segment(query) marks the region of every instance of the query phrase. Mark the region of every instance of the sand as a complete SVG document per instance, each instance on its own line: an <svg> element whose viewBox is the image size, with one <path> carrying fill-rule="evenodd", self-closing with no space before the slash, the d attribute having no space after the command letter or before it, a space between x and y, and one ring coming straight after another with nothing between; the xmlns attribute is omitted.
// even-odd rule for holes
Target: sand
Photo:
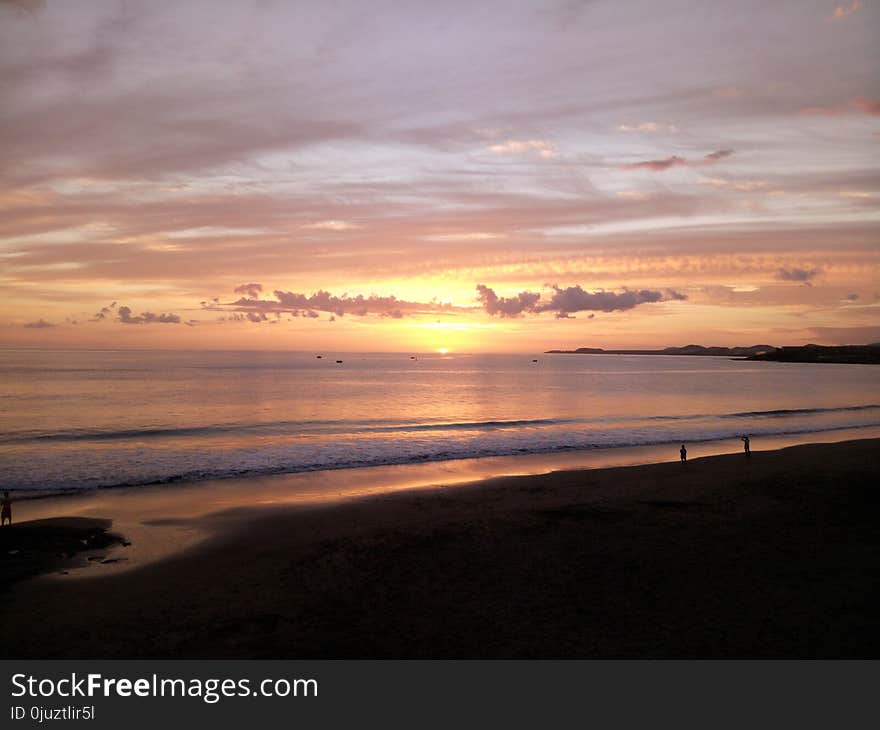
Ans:
<svg viewBox="0 0 880 730"><path fill-rule="evenodd" d="M863 440L703 458L689 462L565 472L481 481L472 485L395 493L318 506L241 507L185 520L209 539L172 557L111 575L43 576L8 585L2 595L0 633L6 656L18 658L626 658L876 657L880 651L880 519L880 440Z"/></svg>

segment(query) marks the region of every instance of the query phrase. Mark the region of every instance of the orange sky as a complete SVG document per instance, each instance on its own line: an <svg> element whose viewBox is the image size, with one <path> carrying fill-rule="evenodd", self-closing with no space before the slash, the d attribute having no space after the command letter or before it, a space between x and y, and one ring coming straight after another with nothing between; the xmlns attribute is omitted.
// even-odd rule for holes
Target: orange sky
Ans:
<svg viewBox="0 0 880 730"><path fill-rule="evenodd" d="M537 351L558 347L839 343L880 342L880 179L876 144L880 135L880 8L871 3L798 2L737 4L560 2L451 3L360 3L52 2L0 0L0 289L0 347L211 348L419 351Z"/></svg>

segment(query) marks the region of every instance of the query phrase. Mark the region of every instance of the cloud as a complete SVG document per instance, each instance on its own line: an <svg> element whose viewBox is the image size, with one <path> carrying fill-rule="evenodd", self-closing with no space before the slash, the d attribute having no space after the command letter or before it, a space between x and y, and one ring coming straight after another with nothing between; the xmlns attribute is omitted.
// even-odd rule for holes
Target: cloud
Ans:
<svg viewBox="0 0 880 730"><path fill-rule="evenodd" d="M522 292L512 298L498 297L492 289L482 284L478 284L476 288L478 293L478 298L487 313L494 316L511 317L521 316L524 312L536 312L535 307L541 297L540 293Z"/></svg>
<svg viewBox="0 0 880 730"><path fill-rule="evenodd" d="M538 139L526 140L518 140L510 139L503 143L492 145L488 147L489 151L498 154L522 154L531 152L535 152L540 156L546 158L553 158L558 156L558 151L556 147L553 143Z"/></svg>
<svg viewBox="0 0 880 730"><path fill-rule="evenodd" d="M621 311L631 309L643 303L659 302L663 299L663 295L660 291L650 290L626 290L620 293L601 291L593 292L585 291L579 284L568 288L553 287L554 293L550 301L539 306L537 311L552 311L568 313L573 313L581 311L600 311L609 312L617 310Z"/></svg>
<svg viewBox="0 0 880 730"><path fill-rule="evenodd" d="M776 278L780 280L797 282L808 283L818 275L822 273L821 270L814 268L808 269L793 267L795 268L779 268L776 273Z"/></svg>
<svg viewBox="0 0 880 730"><path fill-rule="evenodd" d="M727 188L739 191L747 192L767 188L769 184L767 181L759 180L734 181L718 178L705 178L699 181L701 184L719 188Z"/></svg>
<svg viewBox="0 0 880 730"><path fill-rule="evenodd" d="M39 329L55 327L56 325L52 323L45 321L42 318L36 321L27 323L22 326L30 329Z"/></svg>
<svg viewBox="0 0 880 730"><path fill-rule="evenodd" d="M423 301L437 295L472 296L475 283L489 281L501 295L543 290L543 282L579 283L620 293L619 285L648 290L674 285L697 299L701 284L771 281L778 267L807 263L833 272L836 300L855 288L866 294L877 268L876 225L870 209L836 192L880 190L871 151L878 139L865 124L878 118L873 84L870 7L845 26L824 22L838 4L849 7L852 0L832 0L815 15L793 5L730 9L723 19L705 17L688 5L643 4L635 17L584 11L557 26L560 9L548 3L553 24L530 3L504 4L503 18L477 3L450 14L431 4L382 4L363 14L355 2L331 3L316 12L309 3L211 4L210 23L190 4L53 3L37 18L0 6L4 114L0 114L0 195L5 277L14 296L65 297L77 315L116 295L136 309L191 315L176 302L226 293L198 316L206 320L240 311L309 318L307 307L285 309L272 293L276 288L310 297L320 284L335 294L375 291ZM745 208L734 183L722 193L704 185L662 186L668 177L729 177L743 181L764 180L791 197L766 200L763 209ZM835 127L833 118L790 118L802 107L844 101L848 124ZM620 173L617 165L672 157L679 171ZM414 304L355 308L377 317L434 310L434 304ZM47 307L22 316L10 304L5 318L18 324L42 317L63 325L63 317ZM778 281L772 290L814 302L802 286ZM230 292L237 282L264 282L263 292ZM754 30L729 43L730 29L744 23ZM664 125L681 120L688 134L670 135ZM735 162L710 153L727 147L737 150ZM816 139L803 124L823 127L819 150ZM428 295L396 285L438 287ZM232 304L240 297L269 304Z"/></svg>
<svg viewBox="0 0 880 730"><path fill-rule="evenodd" d="M579 285L564 288L554 285L550 287L553 293L549 300L543 300L540 293L525 291L511 297L499 297L494 290L482 284L477 285L478 298L486 312L491 315L505 317L517 317L527 313L534 314L553 311L558 319L568 318L571 314L582 311L602 311L607 312L628 310L645 303L652 303L668 300L686 300L687 296L674 290L667 290L666 297L660 290L625 290L619 293L600 290L594 292L586 291Z"/></svg>
<svg viewBox="0 0 880 730"><path fill-rule="evenodd" d="M326 230L337 231L354 230L360 228L360 226L346 221L338 220L326 220L304 225L301 228L308 229Z"/></svg>
<svg viewBox="0 0 880 730"><path fill-rule="evenodd" d="M91 321L101 321L105 320L108 316L117 306L117 302L113 301L110 305L104 307L92 317Z"/></svg>
<svg viewBox="0 0 880 730"><path fill-rule="evenodd" d="M851 114L866 114L872 116L876 116L880 115L880 99L865 97L855 97L848 100L827 106L812 106L801 109L800 113L805 115L828 116L841 116Z"/></svg>
<svg viewBox="0 0 880 730"><path fill-rule="evenodd" d="M460 232L462 233L440 234L430 234L423 236L423 240L439 242L458 241L483 240L491 240L499 237L499 234L484 232Z"/></svg>
<svg viewBox="0 0 880 730"><path fill-rule="evenodd" d="M636 191L626 190L624 191L618 191L614 194L619 197L627 200L644 201L652 200L654 196L652 194L641 191Z"/></svg>
<svg viewBox="0 0 880 730"><path fill-rule="evenodd" d="M837 5L831 17L834 20L843 20L860 10L862 6L861 0L854 0L848 5Z"/></svg>
<svg viewBox="0 0 880 730"><path fill-rule="evenodd" d="M339 317L349 315L361 317L371 315L398 319L408 315L426 312L450 312L460 308L435 301L425 303L405 301L394 296L364 295L335 295L323 289L310 294L275 289L273 293L274 299L260 299L256 296L243 297L231 302L205 301L200 303L204 309L237 313L245 315L241 317L229 317L234 321L248 320L254 322L265 321L267 314L288 314L295 317L319 318L318 312L327 312ZM248 284L237 288L234 292L258 295L262 289L261 285Z"/></svg>
<svg viewBox="0 0 880 730"><path fill-rule="evenodd" d="M880 99L876 99L863 97L857 97L851 101L851 105L856 109L866 114L876 116L880 115Z"/></svg>
<svg viewBox="0 0 880 730"><path fill-rule="evenodd" d="M234 289L234 293L244 294L253 299L258 298L263 289L262 285L258 283L247 283L239 286Z"/></svg>
<svg viewBox="0 0 880 730"><path fill-rule="evenodd" d="M643 161L621 165L621 169L627 170L636 169L645 169L660 172L675 167L700 167L713 164L718 161L734 154L734 150L723 149L707 154L703 158L696 160L691 160L678 156L673 156L662 159Z"/></svg>
<svg viewBox="0 0 880 730"><path fill-rule="evenodd" d="M182 318L175 314L156 314L148 311L133 317L131 308L127 306L119 306L117 321L126 324L136 324L134 325L157 323L166 323L179 324Z"/></svg>
<svg viewBox="0 0 880 730"><path fill-rule="evenodd" d="M732 155L734 153L733 150L725 150L727 149L713 152L705 155L704 159L713 162L725 158Z"/></svg>
<svg viewBox="0 0 880 730"><path fill-rule="evenodd" d="M621 124L616 127L617 131L627 132L646 132L667 131L673 133L677 133L679 130L677 126L672 124L666 125L662 125L655 122L644 122L634 125Z"/></svg>

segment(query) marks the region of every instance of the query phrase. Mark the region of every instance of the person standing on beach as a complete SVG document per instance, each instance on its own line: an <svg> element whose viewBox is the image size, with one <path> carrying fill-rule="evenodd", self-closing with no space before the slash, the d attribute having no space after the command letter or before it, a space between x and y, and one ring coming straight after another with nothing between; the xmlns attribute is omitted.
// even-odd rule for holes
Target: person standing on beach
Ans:
<svg viewBox="0 0 880 730"><path fill-rule="evenodd" d="M682 444L680 450L680 458L682 463L686 463L687 459L687 450L684 444Z"/></svg>
<svg viewBox="0 0 880 730"><path fill-rule="evenodd" d="M11 506L12 502L8 491L4 491L4 495L0 507L0 526L4 525L8 522L11 526L12 522L12 513Z"/></svg>
<svg viewBox="0 0 880 730"><path fill-rule="evenodd" d="M744 445L744 452L746 456L750 456L750 439L748 435L745 435L741 437Z"/></svg>

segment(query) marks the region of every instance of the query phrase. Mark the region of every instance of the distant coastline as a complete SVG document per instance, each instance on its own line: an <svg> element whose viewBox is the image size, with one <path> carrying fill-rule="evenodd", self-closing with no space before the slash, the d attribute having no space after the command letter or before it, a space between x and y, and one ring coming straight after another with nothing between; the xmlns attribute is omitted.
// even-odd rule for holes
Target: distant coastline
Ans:
<svg viewBox="0 0 880 730"><path fill-rule="evenodd" d="M583 347L572 350L548 350L545 354L655 355L682 356L706 356L738 358L753 361L793 362L802 363L875 364L880 364L880 342L866 345L825 346L811 344L799 346L776 347L769 345L761 345L730 347L709 347L693 344L681 347L669 347L661 349L608 349Z"/></svg>

